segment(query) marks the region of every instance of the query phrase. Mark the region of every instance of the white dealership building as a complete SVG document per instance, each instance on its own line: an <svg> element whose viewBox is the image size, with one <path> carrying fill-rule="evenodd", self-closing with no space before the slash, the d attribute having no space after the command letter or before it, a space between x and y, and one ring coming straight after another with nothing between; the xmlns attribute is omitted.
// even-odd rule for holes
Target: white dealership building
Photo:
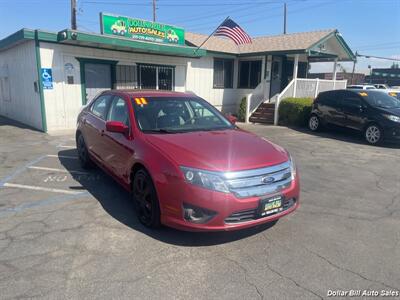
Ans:
<svg viewBox="0 0 400 300"><path fill-rule="evenodd" d="M41 30L21 29L0 41L0 115L10 118L45 132L75 128L77 115L81 107L104 89L151 89L185 91L190 91L205 99L224 112L236 113L242 97L247 97L248 101L247 113L249 117L263 101L275 103L282 95L303 96L316 93L320 90L343 87L344 82L333 80L306 79L309 62L326 61L335 62L335 69L331 72L336 75L336 61L354 60L354 55L337 30L329 30L260 37L254 38L251 44L237 46L233 41L220 37L211 37L201 48L197 49L208 36L185 32L183 44L176 44L141 40L118 35L96 34L66 29L59 32L50 32Z"/></svg>

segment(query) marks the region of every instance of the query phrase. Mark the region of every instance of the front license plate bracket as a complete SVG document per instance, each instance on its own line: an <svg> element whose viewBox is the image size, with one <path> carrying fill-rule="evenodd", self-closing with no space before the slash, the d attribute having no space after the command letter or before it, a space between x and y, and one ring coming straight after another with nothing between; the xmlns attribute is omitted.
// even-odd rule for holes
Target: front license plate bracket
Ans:
<svg viewBox="0 0 400 300"><path fill-rule="evenodd" d="M260 199L259 210L258 216L261 218L264 217L272 215L280 212L283 211L283 206L284 198L281 194L276 196L270 197L262 199Z"/></svg>

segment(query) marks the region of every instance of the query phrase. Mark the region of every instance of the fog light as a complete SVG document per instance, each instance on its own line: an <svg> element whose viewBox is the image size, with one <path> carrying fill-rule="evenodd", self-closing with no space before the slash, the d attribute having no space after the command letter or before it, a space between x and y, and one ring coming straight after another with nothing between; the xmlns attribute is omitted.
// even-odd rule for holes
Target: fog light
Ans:
<svg viewBox="0 0 400 300"><path fill-rule="evenodd" d="M207 222L213 218L216 214L217 213L203 208L202 208L187 204L183 204L184 218L187 221L198 224L203 224Z"/></svg>

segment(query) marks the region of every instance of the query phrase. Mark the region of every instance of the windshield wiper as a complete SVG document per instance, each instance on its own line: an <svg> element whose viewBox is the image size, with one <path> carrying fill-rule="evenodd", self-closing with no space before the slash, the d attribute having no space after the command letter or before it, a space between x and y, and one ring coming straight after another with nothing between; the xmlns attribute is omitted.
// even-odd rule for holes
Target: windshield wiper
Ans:
<svg viewBox="0 0 400 300"><path fill-rule="evenodd" d="M171 134L178 133L178 131L169 130L165 129L153 129L151 130L143 130L144 133L160 133Z"/></svg>

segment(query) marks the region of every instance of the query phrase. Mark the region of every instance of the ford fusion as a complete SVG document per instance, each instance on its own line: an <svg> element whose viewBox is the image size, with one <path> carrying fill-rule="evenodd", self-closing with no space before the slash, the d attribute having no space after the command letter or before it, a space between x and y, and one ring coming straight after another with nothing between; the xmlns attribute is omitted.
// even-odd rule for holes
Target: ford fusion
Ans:
<svg viewBox="0 0 400 300"><path fill-rule="evenodd" d="M285 149L253 134L237 128L230 116L226 118L215 108L204 100L192 94L172 92L150 91L117 91L105 91L85 106L79 115L76 136L77 147L80 161L84 169L94 164L100 167L131 193L139 221L147 227L156 228L162 224L183 230L196 231L216 231L242 229L274 221L294 211L299 206L299 176L293 159Z"/></svg>

